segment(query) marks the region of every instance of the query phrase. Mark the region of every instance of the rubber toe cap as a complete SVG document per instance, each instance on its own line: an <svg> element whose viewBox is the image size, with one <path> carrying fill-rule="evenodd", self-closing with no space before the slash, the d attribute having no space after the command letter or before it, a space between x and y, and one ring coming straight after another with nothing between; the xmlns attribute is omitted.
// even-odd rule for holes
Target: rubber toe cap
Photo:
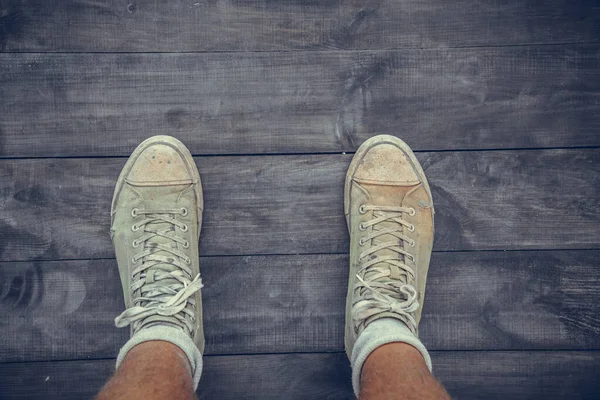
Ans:
<svg viewBox="0 0 600 400"><path fill-rule="evenodd" d="M193 176L182 154L173 145L162 143L155 143L150 145L140 153L132 168L126 179L129 183L144 185L161 184L161 185L189 183L193 183Z"/></svg>
<svg viewBox="0 0 600 400"><path fill-rule="evenodd" d="M408 156L399 148L392 144L382 143L374 146L369 149L364 156L354 174L354 178L359 181L386 184L391 184L412 185L421 182L418 175Z"/></svg>

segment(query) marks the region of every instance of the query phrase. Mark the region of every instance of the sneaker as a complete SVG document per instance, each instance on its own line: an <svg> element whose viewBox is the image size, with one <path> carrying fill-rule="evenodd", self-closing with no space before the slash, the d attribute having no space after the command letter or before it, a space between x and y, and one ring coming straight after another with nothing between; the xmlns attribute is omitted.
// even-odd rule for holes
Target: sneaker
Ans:
<svg viewBox="0 0 600 400"><path fill-rule="evenodd" d="M125 165L118 179L112 202L111 215L111 236L114 245L127 309L114 320L117 327L131 326L131 335L150 327L159 325L179 328L191 337L202 354L204 350L204 337L202 321L201 281L199 271L198 242L202 218L203 200L199 173L188 149L177 139L167 136L154 136L141 143L135 150Z"/></svg>
<svg viewBox="0 0 600 400"><path fill-rule="evenodd" d="M394 318L403 322L417 337L434 234L434 211L431 192L422 168L408 145L398 138L387 135L379 135L368 140L361 145L353 158L346 176L344 203L346 220L350 234L350 269L346 311L345 346L349 359L359 334L372 322L382 318Z"/></svg>

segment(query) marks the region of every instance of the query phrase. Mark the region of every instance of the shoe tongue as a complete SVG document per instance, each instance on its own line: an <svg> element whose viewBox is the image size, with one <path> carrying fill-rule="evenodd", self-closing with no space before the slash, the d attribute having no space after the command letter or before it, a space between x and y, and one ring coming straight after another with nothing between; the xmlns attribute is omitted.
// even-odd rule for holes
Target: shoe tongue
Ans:
<svg viewBox="0 0 600 400"><path fill-rule="evenodd" d="M370 185L364 185L370 195L369 204L373 205L388 206L401 206L406 193L406 188L394 186ZM373 239L372 247L384 243L395 242L399 248L404 248L404 241L391 234L383 234ZM374 231L378 230L393 229L401 232L406 229L403 225L392 220L386 220L373 226ZM390 249L386 248L372 254L371 257L392 256L404 263L405 261L405 256ZM386 262L375 264L375 267L380 266L384 268L390 268L392 273L391 278L397 280L402 276L406 276L406 273L397 267L389 264ZM367 272L366 276L367 280L371 274L375 276L376 272ZM374 215L381 212L373 211Z"/></svg>
<svg viewBox="0 0 600 400"><path fill-rule="evenodd" d="M175 210L179 208L176 206L178 198L182 191L190 186L186 185L180 185L157 187L135 187L144 195L144 205L145 209L164 210L170 209ZM146 224L145 231L160 231L169 230L168 235L173 235L177 232L175 226L170 223L161 221L157 221ZM177 243L171 239L156 235L145 242L145 249L151 248L159 244L165 246L175 249L178 247ZM175 271L179 268L169 263L159 263L147 269L146 276L152 275L158 271ZM171 253L163 250L157 250L151 254L162 256L169 260L176 260L178 257ZM168 278L166 279L161 279L161 285L169 285L179 283L175 278ZM173 317L162 317L157 319L160 322ZM162 214L172 218L177 214ZM152 218L153 214L149 214L144 217ZM170 297L170 295L162 295L159 297Z"/></svg>
<svg viewBox="0 0 600 400"><path fill-rule="evenodd" d="M141 187L135 188L143 194L144 200L144 207L149 210L178 210L177 201L182 191L186 189L190 185L174 185L172 186L150 187ZM175 234L175 226L170 223L162 221L157 221L146 224L146 231L150 230L155 231L160 231L168 229L171 235ZM151 247L156 244L160 244L175 248L177 247L177 243L170 239L160 236L155 236L145 242L146 248ZM161 255L170 258L177 257L166 251L161 250L152 254ZM178 214L165 214L171 217L176 217ZM151 218L154 214L149 214L145 216Z"/></svg>
<svg viewBox="0 0 600 400"><path fill-rule="evenodd" d="M177 248L177 243L170 239L160 236L155 236L145 242L145 249L151 248L159 244L168 247L175 249ZM153 222L146 225L146 230L157 231L163 231L168 230L167 234L171 235L175 235L175 228L172 224L165 222ZM169 252L163 250L160 250L153 252L153 255L158 255L166 257L168 260L177 258L176 256ZM175 268L169 265L169 270ZM168 265L166 264L158 264L161 265Z"/></svg>

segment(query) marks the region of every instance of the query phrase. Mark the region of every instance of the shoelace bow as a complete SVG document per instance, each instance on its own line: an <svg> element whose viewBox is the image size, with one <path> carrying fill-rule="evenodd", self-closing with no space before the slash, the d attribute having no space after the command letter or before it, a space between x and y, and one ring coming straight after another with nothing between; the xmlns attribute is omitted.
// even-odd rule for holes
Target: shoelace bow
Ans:
<svg viewBox="0 0 600 400"><path fill-rule="evenodd" d="M360 230L365 232L369 227L373 227L372 232L361 238L359 244L363 246L372 240L371 245L359 255L359 268L356 276L358 280L355 287L358 294L353 305L355 327L357 331L364 329L370 318L383 312L395 313L416 335L417 325L413 313L419 307L417 291L412 283L415 279L415 271L404 262L407 257L414 261L414 256L404 249L403 242L412 247L416 244L413 240L403 233L403 228L414 232L415 226L402 219L403 212L414 216L415 210L411 207L362 205L359 212L363 214L369 211L373 211L373 218L366 222L361 223ZM397 240L376 243L378 236L389 235L394 236ZM387 226L380 229L375 228L387 222ZM382 250L388 250L388 254L382 255Z"/></svg>
<svg viewBox="0 0 600 400"><path fill-rule="evenodd" d="M170 244L179 243L185 248L189 248L189 242L175 234L175 227L179 227L184 232L188 230L187 226L171 215L187 215L187 208L179 209L145 209L132 209L132 216L145 215L146 218L132 226L132 230L136 231L144 228L144 235L134 241L132 246L137 247L143 244L143 248L138 254L134 255L132 261L135 265L140 259L143 263L132 271L133 280L130 289L133 296L133 306L126 310L114 320L117 327L124 327L131 324L135 333L144 326L157 322L168 322L177 325L191 334L194 328L195 313L188 305L195 306L195 300L191 297L203 286L199 274L192 279L191 260L186 254ZM150 240L155 238L168 238L172 243L159 243ZM152 229L157 225L167 224L168 228L160 229Z"/></svg>

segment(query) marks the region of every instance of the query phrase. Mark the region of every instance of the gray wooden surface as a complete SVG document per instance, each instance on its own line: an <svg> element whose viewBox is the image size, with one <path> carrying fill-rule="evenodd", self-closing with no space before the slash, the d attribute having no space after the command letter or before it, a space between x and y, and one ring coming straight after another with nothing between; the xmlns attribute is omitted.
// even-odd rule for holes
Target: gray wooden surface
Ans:
<svg viewBox="0 0 600 400"><path fill-rule="evenodd" d="M428 175L436 207L436 232L435 251L454 250L583 249L600 247L600 151L596 149L418 153L418 157ZM343 211L343 183L351 155L314 155L203 157L196 159L203 181L206 209L200 241L201 255L220 255L338 253L347 251L348 237ZM116 179L126 159L117 158L49 159L0 160L3 218L0 222L0 261L105 258L114 256L108 232L110 203Z"/></svg>
<svg viewBox="0 0 600 400"><path fill-rule="evenodd" d="M600 295L599 251L541 251L537 252L484 252L434 253L420 331L423 342L432 350L588 349L600 350L600 305L595 301ZM203 292L207 354L237 354L342 351L346 286L348 277L347 255L296 255L287 256L201 257L201 266L205 288ZM0 344L0 360L11 361L70 360L113 357L127 337L128 330L114 328L114 318L123 308L122 291L115 259L102 260L0 263L4 319L3 340Z"/></svg>
<svg viewBox="0 0 600 400"><path fill-rule="evenodd" d="M501 2L490 0L457 0L453 1L421 0L417 2L406 0L357 0L351 1L329 0L316 1L308 0L277 1L255 0L234 1L192 0L155 1L149 0L126 1L120 0L95 1L75 0L3 0L0 4L0 43L6 51L130 52L251 51L319 49L383 49L404 47L433 48L474 46L597 42L600 28L600 9L594 0L509 0Z"/></svg>
<svg viewBox="0 0 600 400"><path fill-rule="evenodd" d="M0 157L125 156L147 136L168 132L182 139L194 154L221 154L312 153L354 151L366 138L383 133L398 135L417 150L499 149L592 146L600 146L600 115L594 106L600 95L600 45L537 46L395 51L163 54L0 54L0 133Z"/></svg>
<svg viewBox="0 0 600 400"><path fill-rule="evenodd" d="M600 8L596 1L471 0L241 1L220 0L126 1L0 0L0 357L0 399L79 399L93 396L113 371L114 358L129 332L115 328L112 321L123 309L121 287L109 235L109 203L118 173L136 144L152 134L173 134L189 146L203 178L206 211L200 244L207 345L200 399L352 399L349 364L342 350L348 240L342 205L344 174L354 151L366 139L381 132L399 136L416 149L432 187L436 211L436 236L420 334L433 356L435 373L456 399L594 399L600 396L600 130Z"/></svg>

